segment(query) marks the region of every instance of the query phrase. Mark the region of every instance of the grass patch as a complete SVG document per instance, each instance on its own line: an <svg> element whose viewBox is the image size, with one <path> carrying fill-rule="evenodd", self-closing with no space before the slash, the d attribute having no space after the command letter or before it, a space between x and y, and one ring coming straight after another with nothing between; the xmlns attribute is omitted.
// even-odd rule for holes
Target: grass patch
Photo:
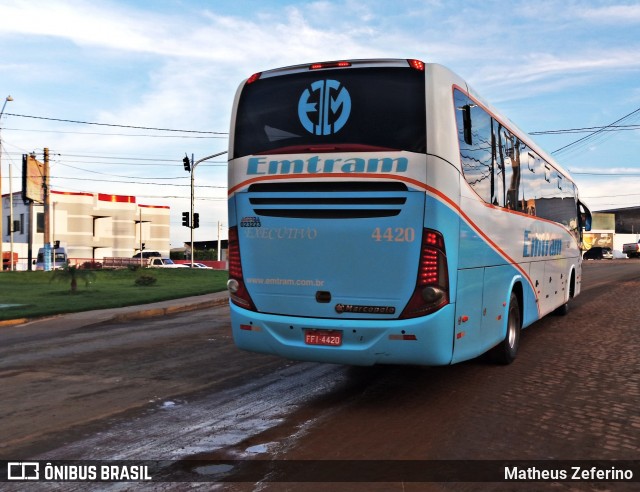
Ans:
<svg viewBox="0 0 640 492"><path fill-rule="evenodd" d="M210 293L225 290L228 276L226 271L191 269L151 269L132 271L126 270L115 270L95 271L95 278L86 287L84 281L80 281L76 292L72 294L69 282L51 281L54 273L41 271L29 272L0 272L0 305L18 305L0 308L0 320L35 317L100 309L129 306ZM153 284L144 286L136 285L136 280L142 275L152 275L156 280Z"/></svg>

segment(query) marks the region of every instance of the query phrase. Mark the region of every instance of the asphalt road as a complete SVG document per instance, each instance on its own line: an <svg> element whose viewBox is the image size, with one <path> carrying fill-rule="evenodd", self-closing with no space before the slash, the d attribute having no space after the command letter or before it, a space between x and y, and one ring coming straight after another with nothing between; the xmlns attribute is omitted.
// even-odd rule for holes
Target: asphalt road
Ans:
<svg viewBox="0 0 640 492"><path fill-rule="evenodd" d="M0 328L0 459L95 459L170 460L176 478L209 478L206 464L223 460L268 459L289 460L400 460L640 460L640 333L640 304L628 293L640 290L640 260L586 262L582 290L565 317L548 316L523 332L518 358L511 366L496 366L481 358L451 367L389 367L357 368L290 361L238 351L231 341L228 308L222 307L128 322L104 322L87 326L33 325ZM342 490L488 490L473 484L426 484L386 482L342 485ZM334 490L325 484L266 482L259 484L225 483L225 490ZM626 483L589 487L557 485L562 490L627 490ZM175 490L175 484L155 484L151 490ZM495 490L514 490L497 484ZM63 490L77 490L66 483ZM183 484L185 491L196 484Z"/></svg>

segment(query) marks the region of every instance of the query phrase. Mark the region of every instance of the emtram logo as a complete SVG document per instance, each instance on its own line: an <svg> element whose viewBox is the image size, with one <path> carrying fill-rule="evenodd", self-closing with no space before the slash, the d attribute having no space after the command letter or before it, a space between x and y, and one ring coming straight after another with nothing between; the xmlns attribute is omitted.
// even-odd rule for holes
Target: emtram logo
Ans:
<svg viewBox="0 0 640 492"><path fill-rule="evenodd" d="M317 135L329 135L337 132L345 125L349 118L351 110L351 98L347 89L335 80L327 79L313 82L301 95L298 105L298 116L303 127L310 133Z"/></svg>

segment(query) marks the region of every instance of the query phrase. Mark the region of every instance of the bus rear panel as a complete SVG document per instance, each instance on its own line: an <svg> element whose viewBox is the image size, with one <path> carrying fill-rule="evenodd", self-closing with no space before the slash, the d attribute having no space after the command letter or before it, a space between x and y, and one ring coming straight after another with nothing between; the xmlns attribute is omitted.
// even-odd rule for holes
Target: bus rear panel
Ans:
<svg viewBox="0 0 640 492"><path fill-rule="evenodd" d="M458 95L467 85L446 69L413 60L358 60L289 67L256 74L240 85L234 105L229 148L229 284L233 338L241 349L293 359L360 365L383 363L442 365L472 358L511 338L507 329L515 324L518 330L541 316L539 293L530 272L544 271L547 258L531 258L531 238L557 237L558 251L549 250L564 282L548 305L556 307L569 299L568 282L580 262L576 239L566 227L483 201L478 193L507 171L495 172L483 153L492 148L491 138L484 146L477 137L480 106ZM504 185L506 197L517 200L519 189ZM569 250L575 259L562 259ZM477 146L471 152L465 140Z"/></svg>

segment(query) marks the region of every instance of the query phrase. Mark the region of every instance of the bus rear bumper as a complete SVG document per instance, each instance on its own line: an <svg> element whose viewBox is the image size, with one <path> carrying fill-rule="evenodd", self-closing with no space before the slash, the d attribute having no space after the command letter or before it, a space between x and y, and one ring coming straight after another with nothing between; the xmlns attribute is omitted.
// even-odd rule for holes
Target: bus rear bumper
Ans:
<svg viewBox="0 0 640 492"><path fill-rule="evenodd" d="M405 320L352 320L303 318L259 313L245 310L230 302L232 330L235 343L241 349L253 352L277 355L289 359L353 365L396 364L447 365L451 363L453 349L455 304L451 304L428 316ZM339 346L310 345L304 342L306 330L338 331L342 340Z"/></svg>

